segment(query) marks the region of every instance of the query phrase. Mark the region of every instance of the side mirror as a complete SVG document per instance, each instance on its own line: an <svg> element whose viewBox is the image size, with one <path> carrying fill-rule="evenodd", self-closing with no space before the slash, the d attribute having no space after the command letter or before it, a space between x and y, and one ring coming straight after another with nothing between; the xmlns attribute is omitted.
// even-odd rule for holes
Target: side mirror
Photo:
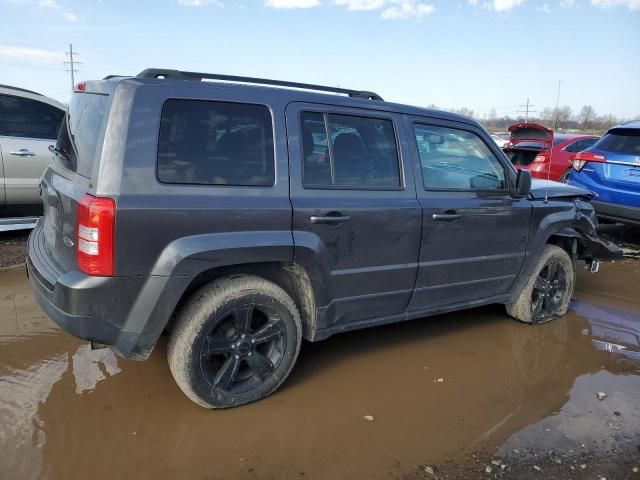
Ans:
<svg viewBox="0 0 640 480"><path fill-rule="evenodd" d="M531 172L525 169L520 169L522 170L518 170L515 188L514 191L514 196L520 198L526 197L529 193L531 189L531 185L532 181Z"/></svg>

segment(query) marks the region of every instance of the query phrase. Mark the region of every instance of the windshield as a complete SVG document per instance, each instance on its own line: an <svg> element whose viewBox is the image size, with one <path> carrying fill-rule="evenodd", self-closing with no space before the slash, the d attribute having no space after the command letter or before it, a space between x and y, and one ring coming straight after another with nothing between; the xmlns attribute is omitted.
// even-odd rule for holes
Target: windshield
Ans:
<svg viewBox="0 0 640 480"><path fill-rule="evenodd" d="M55 153L64 163L66 167L85 177L90 177L101 132L108 104L109 97L107 95L83 93L77 93L73 95L56 144Z"/></svg>

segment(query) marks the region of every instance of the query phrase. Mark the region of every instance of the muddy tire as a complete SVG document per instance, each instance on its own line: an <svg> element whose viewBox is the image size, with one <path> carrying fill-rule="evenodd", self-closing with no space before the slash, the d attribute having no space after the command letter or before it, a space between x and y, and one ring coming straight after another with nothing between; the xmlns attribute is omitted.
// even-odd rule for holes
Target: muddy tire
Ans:
<svg viewBox="0 0 640 480"><path fill-rule="evenodd" d="M518 320L528 323L541 323L566 314L574 290L575 278L573 263L567 252L558 246L547 244L537 265L533 270L529 279L514 303L507 304L506 308L509 315Z"/></svg>
<svg viewBox="0 0 640 480"><path fill-rule="evenodd" d="M274 392L285 380L292 370L298 355L301 343L301 319L295 303L285 291L273 283L256 276L244 275L223 278L206 285L195 292L182 308L178 316L168 344L168 361L171 372L178 385L187 396L196 403L206 408L228 408L259 400Z"/></svg>

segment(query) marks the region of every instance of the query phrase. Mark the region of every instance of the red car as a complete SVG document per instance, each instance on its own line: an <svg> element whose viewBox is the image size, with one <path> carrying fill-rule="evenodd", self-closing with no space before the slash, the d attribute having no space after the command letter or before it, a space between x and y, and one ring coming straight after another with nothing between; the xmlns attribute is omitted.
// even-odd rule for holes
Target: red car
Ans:
<svg viewBox="0 0 640 480"><path fill-rule="evenodd" d="M519 169L525 168L531 171L532 177L557 181L566 182L571 171L571 158L576 153L591 147L599 137L591 135L580 135L554 134L553 130L547 128L541 125L532 123L521 123L509 127L510 137L509 142L503 149L515 167Z"/></svg>

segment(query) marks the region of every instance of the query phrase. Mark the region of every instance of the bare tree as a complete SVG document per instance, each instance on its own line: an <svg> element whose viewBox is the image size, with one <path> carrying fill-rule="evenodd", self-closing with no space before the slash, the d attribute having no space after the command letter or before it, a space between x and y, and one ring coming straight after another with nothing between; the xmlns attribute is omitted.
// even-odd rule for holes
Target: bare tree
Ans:
<svg viewBox="0 0 640 480"><path fill-rule="evenodd" d="M474 114L474 110L464 107L457 109L451 109L452 112L457 114L460 115L472 118Z"/></svg>
<svg viewBox="0 0 640 480"><path fill-rule="evenodd" d="M578 115L578 120L583 126L585 130L589 129L591 124L596 117L596 112L593 107L589 105L583 106Z"/></svg>
<svg viewBox="0 0 640 480"><path fill-rule="evenodd" d="M565 129L567 128L568 124L571 119L573 112L569 105L564 105L558 109L557 114L557 118L558 130Z"/></svg>
<svg viewBox="0 0 640 480"><path fill-rule="evenodd" d="M497 117L497 113L495 108L493 108L489 111L487 124L490 128L493 125Z"/></svg>

